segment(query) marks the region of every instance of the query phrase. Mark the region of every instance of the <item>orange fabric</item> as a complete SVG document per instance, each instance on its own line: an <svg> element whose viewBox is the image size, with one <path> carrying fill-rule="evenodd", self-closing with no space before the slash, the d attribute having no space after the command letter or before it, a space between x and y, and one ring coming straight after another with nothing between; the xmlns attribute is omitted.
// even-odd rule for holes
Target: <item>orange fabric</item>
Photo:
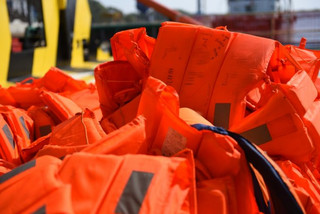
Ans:
<svg viewBox="0 0 320 214"><path fill-rule="evenodd" d="M66 120L72 117L77 113L82 111L82 109L70 99L62 96L56 93L47 91L42 91L41 96L41 100L48 106L49 110L53 112L53 113L60 121L61 122Z"/></svg>
<svg viewBox="0 0 320 214"><path fill-rule="evenodd" d="M276 42L275 45L275 51L274 51L267 69L267 73L271 78L271 80L277 83L287 83L291 78L297 71L302 70L302 68L299 63L297 63L294 59L289 53L285 47L278 42Z"/></svg>
<svg viewBox="0 0 320 214"><path fill-rule="evenodd" d="M253 144L256 149L263 155L265 159L269 162L279 175L284 183L286 184L292 195L293 196L300 207L302 210L304 214L305 212L304 207L298 195L300 195L296 192L294 184L292 182L281 168L277 163L276 161L271 158L268 154L266 154L264 150L263 150L259 147ZM275 196L269 195L269 198L273 198L272 197L276 198L278 196L274 195Z"/></svg>
<svg viewBox="0 0 320 214"><path fill-rule="evenodd" d="M288 84L281 84L280 86L285 95L290 101L296 110L299 115L303 116L306 112L311 106L315 100L317 98L318 94L317 90L311 79L305 71L299 71L286 83Z"/></svg>
<svg viewBox="0 0 320 214"><path fill-rule="evenodd" d="M234 176L239 172L240 168L240 161L241 153L236 146L236 142L231 138L226 136L219 135L208 131L202 132L202 137L198 152L196 154L197 159L208 169L211 175L211 178L229 176Z"/></svg>
<svg viewBox="0 0 320 214"><path fill-rule="evenodd" d="M7 89L3 88L0 85L0 104L5 105L9 105L16 106L17 104L15 100L11 94L9 93Z"/></svg>
<svg viewBox="0 0 320 214"><path fill-rule="evenodd" d="M166 86L161 82L153 78L149 78L142 93L138 113L144 115L146 119L147 142L152 142L151 153L156 154L162 154L168 156L172 155L186 148L191 148L195 153L196 161L200 161L204 168L202 172L208 176L209 172L209 179L227 176L232 176L236 184L235 191L236 197L239 202L232 209L236 210L240 213L254 213L259 211L255 201L251 177L244 155L241 155L241 150L233 140L227 137L214 134L210 132L200 132L188 125L178 117L179 104L175 95L176 92L170 87ZM223 206L223 205L217 202L217 206Z"/></svg>
<svg viewBox="0 0 320 214"><path fill-rule="evenodd" d="M132 120L137 116L137 112L140 100L140 95L137 96L137 97L120 107L115 111L109 115L109 116L102 119L101 124L102 127L106 133L109 133L121 127L126 124Z"/></svg>
<svg viewBox="0 0 320 214"><path fill-rule="evenodd" d="M319 98L320 91L320 79L318 76L314 82L318 92L318 100L320 97Z"/></svg>
<svg viewBox="0 0 320 214"><path fill-rule="evenodd" d="M188 194L193 187L192 166L188 160L184 158L174 157L170 158L162 157L156 157L141 155L110 156L98 155L92 155L85 153L80 153L67 157L64 161L64 166L60 172L61 180L65 182L68 181L72 184L72 201L75 212L83 211L84 212L90 211L96 213L116 213L117 204L134 169L134 173L149 173L149 175L153 175L151 181L139 210L139 213L166 213L170 212L191 213L195 213L194 207L190 207L190 197ZM74 177L71 172L78 168L77 173L82 179L82 182L78 182L78 177ZM94 163L95 169L93 170L90 163ZM95 182L90 182L94 179Z"/></svg>
<svg viewBox="0 0 320 214"><path fill-rule="evenodd" d="M320 51L312 50L305 49L304 47L298 47L291 45L287 45L284 47L286 47L290 54L294 59L295 61L299 63L301 67L305 70L313 81L317 79L319 71L320 65Z"/></svg>
<svg viewBox="0 0 320 214"><path fill-rule="evenodd" d="M150 71L151 75L174 87L179 92L182 107L189 107L199 113L211 122L215 122L215 104L220 103L230 105L230 115L226 125L218 124L216 125L230 127L240 121L245 115L245 96L258 82L266 77L266 70L268 63L275 48L274 41L252 36L198 26L186 25L171 23L164 23L160 30L150 64ZM250 60L254 57L257 60ZM241 66L239 66L239 61L241 61Z"/></svg>
<svg viewBox="0 0 320 214"><path fill-rule="evenodd" d="M93 144L98 142L106 136L99 123L96 119L94 113L87 109L84 112L77 114L73 117L63 122L56 126L49 137L48 142L39 142L39 146L32 147L25 151L27 156L36 152L36 158L44 155L49 155L54 156L59 158L72 153L81 151L85 148L90 144Z"/></svg>
<svg viewBox="0 0 320 214"><path fill-rule="evenodd" d="M167 108L168 110L172 111L174 115L178 115L179 111L179 104L178 95L173 87L167 86L161 81L151 77L149 77L146 82L146 84L142 93L137 113L137 115L143 115L146 119L146 128L147 140L151 145L157 133L158 127L163 113L163 109Z"/></svg>
<svg viewBox="0 0 320 214"><path fill-rule="evenodd" d="M74 213L72 206L71 197L71 189L70 185L66 185L59 187L52 190L51 193L49 190L45 197L42 197L38 200L33 202L33 204L29 207L23 207L21 210L22 212L29 213L45 212L48 213Z"/></svg>
<svg viewBox="0 0 320 214"><path fill-rule="evenodd" d="M42 147L42 148L38 150L34 157L35 158L37 158L43 156L52 156L58 158L62 158L66 156L66 155L70 155L74 153L82 151L83 149L87 147L87 145L79 145L69 146L65 146L51 145L47 144Z"/></svg>
<svg viewBox="0 0 320 214"><path fill-rule="evenodd" d="M163 23L161 28L159 30L157 41L154 48L153 54L150 61L150 75L161 80L167 84L175 88L178 93L180 90L181 83L183 79L184 71L187 66L188 59L193 47L193 41L194 41L199 27L191 25L187 25L183 24L176 25L169 23Z"/></svg>
<svg viewBox="0 0 320 214"><path fill-rule="evenodd" d="M104 137L100 140L94 144L88 145L89 146L82 151L95 154L112 154L116 155L133 154L147 154L147 146L145 128L145 119L143 116L139 116L132 121Z"/></svg>
<svg viewBox="0 0 320 214"><path fill-rule="evenodd" d="M88 85L82 80L77 80L64 73L63 71L55 67L51 67L42 78L34 80L34 85L39 88L43 87L50 91L55 92L75 92L84 89L88 88Z"/></svg>
<svg viewBox="0 0 320 214"><path fill-rule="evenodd" d="M141 78L145 79L148 75L148 70L149 60L153 51L153 48L155 43L155 39L151 37L147 36L145 28L137 28L139 29L134 29L122 31L115 34L110 40L112 49L112 53L115 61L122 60L128 61L132 66Z"/></svg>
<svg viewBox="0 0 320 214"><path fill-rule="evenodd" d="M221 214L234 213L238 213L236 208L238 203L235 192L235 185L233 179L230 177L223 177L221 178L217 178L200 182L197 183L197 193L198 213L204 214L208 213L208 214L213 212Z"/></svg>
<svg viewBox="0 0 320 214"><path fill-rule="evenodd" d="M157 125L157 131L152 146L152 152L158 151L165 156L170 156L186 148L192 149L195 154L198 151L199 143L201 139L201 133L187 124L175 114L167 108L163 108L161 113L162 115L160 121Z"/></svg>
<svg viewBox="0 0 320 214"><path fill-rule="evenodd" d="M190 214L196 213L198 207L197 203L196 190L196 182L195 175L196 177L195 167L195 163L193 151L189 149L185 149L181 151L172 156L173 157L179 157L187 159L191 166L192 171L193 172L188 174L189 178L192 182L192 188L190 188L190 190L188 194L189 199L188 203L186 200L183 206L186 207L190 207L189 212L187 213L192 213Z"/></svg>
<svg viewBox="0 0 320 214"><path fill-rule="evenodd" d="M319 164L320 160L319 161L320 149L320 143L319 145L320 139L320 123L319 125L320 117L320 101L318 100L314 102L313 103L307 111L303 118L303 121L306 126L308 130L309 135L313 142L315 147L314 157L313 162L316 168L320 166Z"/></svg>
<svg viewBox="0 0 320 214"><path fill-rule="evenodd" d="M71 118L61 123L57 126L55 128L52 132L49 143L50 145L67 146L88 145L96 142L102 138L106 136L99 123L95 117L94 113L87 109L84 112L77 114Z"/></svg>
<svg viewBox="0 0 320 214"><path fill-rule="evenodd" d="M30 168L25 170L22 172L15 175L9 179L1 180L0 189L0 198L1 196L0 205L1 211L5 213L22 213L28 210L34 212L41 206L46 205L41 203L41 201L47 201L43 198L51 198L51 200L56 199L57 211L61 211L58 208L60 203L58 201L61 199L67 199L63 197L64 193L58 195L61 197L52 197L53 192L65 186L63 183L56 178L61 162L61 160L51 157L47 156L37 160L34 162L29 162ZM25 186L27 182L28 186ZM55 207L51 205L51 207Z"/></svg>
<svg viewBox="0 0 320 214"><path fill-rule="evenodd" d="M14 135L11 128L7 122L5 120L1 114L0 115L0 146L0 158L15 164L19 164L21 162L20 160L18 147L15 140Z"/></svg>
<svg viewBox="0 0 320 214"><path fill-rule="evenodd" d="M0 106L0 112L4 117L11 129L14 136L14 140L17 146L19 153L24 148L28 147L33 140L34 138L34 123L32 119L27 115L27 112L22 109L16 108L9 106Z"/></svg>
<svg viewBox="0 0 320 214"><path fill-rule="evenodd" d="M96 87L92 86L91 88L79 90L79 91L69 94L67 94L63 95L70 99L75 103L83 110L87 109L86 108L94 112L97 119L100 121L102 117L102 113L100 107L98 91L97 91Z"/></svg>
<svg viewBox="0 0 320 214"><path fill-rule="evenodd" d="M230 104L230 108L229 121L222 127L229 128L238 123L240 123L245 115L245 98L248 92L257 84L266 77L266 69L274 48L274 41L267 39L252 36L243 34L236 34L228 49L228 50L224 57L211 97L206 118L211 122L212 120L214 125L221 126L221 124L215 124L216 116L216 104L225 103ZM253 58L256 60L251 60ZM239 62L241 63L239 67Z"/></svg>
<svg viewBox="0 0 320 214"><path fill-rule="evenodd" d="M9 212L20 213L26 211L30 211L34 212L43 206L46 212L72 212L77 213L81 212L108 213L120 213L123 208L121 204L129 200L134 201L134 205L132 209L136 210L140 213L166 213L170 212L181 213L196 213L194 181L194 177L191 160L185 157L171 157L171 158L141 155L127 155L123 156L107 155L94 155L86 153L78 153L66 157L63 161L53 157L47 156L41 157L24 165L24 169L19 172L16 171L1 178L0 189L0 209L5 213ZM140 180L144 179L147 183ZM28 186L24 185L28 182Z"/></svg>
<svg viewBox="0 0 320 214"><path fill-rule="evenodd" d="M200 115L200 114L193 110L189 108L180 108L179 111L179 117L183 120L189 125L198 124L196 123L212 126L214 125L212 124Z"/></svg>
<svg viewBox="0 0 320 214"><path fill-rule="evenodd" d="M309 178L299 167L288 160L286 161L277 161L277 163L284 172L293 183L293 186L297 193L301 202L307 213L318 213L320 208L320 196L319 192L320 188L319 183L312 183Z"/></svg>
<svg viewBox="0 0 320 214"><path fill-rule="evenodd" d="M33 105L40 106L38 105L43 105L43 103L40 97L41 90L37 88L32 87L31 85L27 83L25 84L16 83L16 85L14 86L12 86L7 89L8 91L14 99L17 104L16 106L21 108L26 109Z"/></svg>
<svg viewBox="0 0 320 214"><path fill-rule="evenodd" d="M130 30L118 33L111 40L115 61L101 64L95 70L97 88L82 81L75 80L56 68L51 68L46 75L30 84L22 82L0 94L5 98L3 102L27 109L29 115L34 121L30 120L24 111L8 106L0 106L0 159L0 174L9 173L0 177L0 211L5 212L28 212L69 213L88 212L121 213L120 201L135 194L140 187L150 182L139 201L138 213L259 213L251 173L261 174L255 168L252 172L242 148L230 137L217 134L207 130L199 131L189 125L197 123L217 124L217 118L227 121L221 125L248 138L273 167L303 210L309 213L319 213L320 207L320 143L320 103L316 75L319 56L317 52L291 46L284 47L276 41L223 30L176 23L164 23L160 30L157 42L146 35L145 29ZM28 129L32 134L34 122L36 141L20 142L25 131L17 119L22 116L26 122ZM266 183L260 176L257 181L263 190L264 198L276 204L277 197L266 191ZM21 162L36 163L32 168L19 173L13 168ZM40 126L50 126L52 133L41 137ZM127 190L127 185L134 181L134 189ZM150 57L150 73L156 77L148 77ZM135 178L131 176L139 174L144 176ZM136 183L147 178L148 182ZM65 157L63 161L53 157ZM269 156L279 161L274 162Z"/></svg>
<svg viewBox="0 0 320 214"><path fill-rule="evenodd" d="M141 92L142 84L139 77L136 72L133 68L128 62L124 61L114 61L101 64L95 68L94 73L98 91L100 104L102 112L104 117L106 117L123 105L131 100L135 97Z"/></svg>
<svg viewBox="0 0 320 214"><path fill-rule="evenodd" d="M38 140L33 141L31 145L29 145L29 147L23 149L20 154L24 162L26 162L30 160L36 155L38 151L44 147L45 145L49 144L49 140L50 140L51 133L49 134L44 136L37 139Z"/></svg>
<svg viewBox="0 0 320 214"><path fill-rule="evenodd" d="M200 191L201 197L215 197L220 203L211 204L211 206L215 206L221 213L227 212L226 209L232 211L237 210L237 213L258 213L258 208L255 199L251 175L243 152L233 139L229 137L216 134L209 131L202 131L202 139L198 151L195 155L196 159L207 169L210 174L210 179L216 178L221 178L219 186L215 191L206 190ZM235 197L237 202L235 204L235 200L231 197ZM229 176L231 177L228 179L223 179ZM203 202L205 207L207 202ZM228 184L228 188L224 186ZM226 188L230 190L222 190ZM199 208L201 207L201 202Z"/></svg>
<svg viewBox="0 0 320 214"><path fill-rule="evenodd" d="M35 140L36 139L37 139L51 133L55 126L55 122L54 121L47 112L44 107L40 107L32 106L28 109L28 114L32 119L34 123Z"/></svg>
<svg viewBox="0 0 320 214"><path fill-rule="evenodd" d="M296 162L309 161L314 150L314 146L300 117L297 113L292 104L280 90L274 90L273 94L265 105L250 115L243 119L243 121L233 128L231 130L235 132L240 133L250 140L253 143L257 144L271 156L281 156ZM256 129L257 133L250 134L250 129L253 133ZM266 139L258 139L266 135Z"/></svg>
<svg viewBox="0 0 320 214"><path fill-rule="evenodd" d="M0 176L1 176L6 173L7 173L12 170L12 169L16 167L14 164L2 159L0 159Z"/></svg>
<svg viewBox="0 0 320 214"><path fill-rule="evenodd" d="M262 101L259 101L254 104L258 108L250 114L234 127L231 127L231 130L242 134L254 143L258 145L270 155L279 155L295 162L306 162L315 155L314 150L319 150L318 137L315 119L318 115L312 109L315 104L313 104L317 96L317 91L311 79L305 71L299 71L294 74L286 84L277 84L273 83L265 85L262 89L261 97ZM262 142L257 139L262 136L268 136ZM252 131L260 129L260 133Z"/></svg>

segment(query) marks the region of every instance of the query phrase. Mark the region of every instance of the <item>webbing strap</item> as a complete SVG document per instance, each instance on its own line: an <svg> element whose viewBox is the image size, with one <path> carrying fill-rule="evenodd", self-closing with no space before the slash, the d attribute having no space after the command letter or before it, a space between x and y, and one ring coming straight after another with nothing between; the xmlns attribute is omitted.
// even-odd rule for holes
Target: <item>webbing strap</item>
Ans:
<svg viewBox="0 0 320 214"><path fill-rule="evenodd" d="M295 213L299 214L303 212L301 208L287 185L276 170L272 165L265 157L253 144L243 137L241 135L231 132L219 127L214 127L206 125L200 124L196 124L191 126L199 130L209 130L222 135L227 135L233 138L243 150L245 154L247 161L253 165L259 172L262 176L269 190L273 206L273 210L277 213Z"/></svg>

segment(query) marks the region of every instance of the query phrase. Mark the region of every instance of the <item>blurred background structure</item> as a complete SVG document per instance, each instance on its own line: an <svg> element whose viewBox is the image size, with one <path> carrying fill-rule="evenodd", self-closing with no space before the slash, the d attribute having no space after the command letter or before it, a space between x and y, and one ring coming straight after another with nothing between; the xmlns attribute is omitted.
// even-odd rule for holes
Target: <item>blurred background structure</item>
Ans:
<svg viewBox="0 0 320 214"><path fill-rule="evenodd" d="M2 61L0 65L0 82L7 81L15 81L30 76L41 76L52 66L57 66L63 70L76 71L92 71L97 64L109 59L111 54L109 39L118 31L134 28L145 27L149 36L156 37L162 22L169 20L200 24L210 27L226 26L228 30L252 34L278 40L284 44L290 44L299 45L301 37L305 37L307 41L306 48L313 49L320 49L320 5L319 0L190 0L120 0L116 1L104 0L8 0L0 2L0 45L1 49L0 54Z"/></svg>
<svg viewBox="0 0 320 214"><path fill-rule="evenodd" d="M279 40L282 44L291 44L298 45L302 36L308 40L306 47L312 49L320 49L320 2L317 0L307 0L303 1L299 0L214 0L216 1L200 0L172 1L166 0L156 0L161 3L170 8L175 9L184 14L191 16L209 27L226 26L230 31L234 31L247 33ZM92 0L91 2L100 3L101 7L107 7L111 5L114 8L118 8L126 22L135 22L144 20L153 21L161 21L166 19L152 8L139 10L139 7L135 7L136 1L132 0L115 1L101 0ZM113 19L112 22L121 21Z"/></svg>

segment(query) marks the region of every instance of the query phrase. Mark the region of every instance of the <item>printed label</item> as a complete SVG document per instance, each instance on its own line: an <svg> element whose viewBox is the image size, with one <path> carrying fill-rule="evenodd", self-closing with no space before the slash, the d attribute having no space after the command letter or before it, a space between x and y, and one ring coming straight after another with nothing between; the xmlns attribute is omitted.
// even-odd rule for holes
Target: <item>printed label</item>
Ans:
<svg viewBox="0 0 320 214"><path fill-rule="evenodd" d="M185 137L175 130L173 128L169 127L167 133L167 134L164 140L162 148L162 154L165 156L171 156L182 150L186 147L186 141L187 141L186 137Z"/></svg>

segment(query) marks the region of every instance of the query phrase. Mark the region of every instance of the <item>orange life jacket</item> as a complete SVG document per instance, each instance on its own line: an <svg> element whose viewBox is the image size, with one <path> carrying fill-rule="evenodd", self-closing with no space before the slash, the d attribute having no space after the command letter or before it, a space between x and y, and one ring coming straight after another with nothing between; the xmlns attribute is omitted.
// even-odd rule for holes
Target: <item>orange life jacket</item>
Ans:
<svg viewBox="0 0 320 214"><path fill-rule="evenodd" d="M72 210L73 212L118 213L166 213L174 211L180 213L196 213L195 200L194 178L192 164L187 157L166 157L139 155L116 156L112 155L94 155L86 153L78 153L67 157L62 161L53 157L45 156L29 162L0 177L0 207L3 212L9 212L20 213L26 210L34 211L39 210L44 210L49 213L54 211L65 212ZM53 199L58 207L52 207ZM27 181L29 185L25 187Z"/></svg>
<svg viewBox="0 0 320 214"><path fill-rule="evenodd" d="M84 112L77 114L73 117L57 125L50 136L49 143L39 150L37 157L45 155L51 155L59 158L64 156L81 150L89 145L97 142L106 136L99 123L95 117L94 113L87 109Z"/></svg>
<svg viewBox="0 0 320 214"><path fill-rule="evenodd" d="M265 94L262 97L264 104L255 111L246 117L235 126L231 127L231 130L241 134L264 150L270 155L281 156L285 158L297 162L306 162L312 158L314 150L319 147L317 141L313 141L310 137L308 130L302 119L308 109L312 106L314 101L317 96L317 91L308 75L303 71L297 72L287 84L277 84L273 83L266 85L266 91L269 91L269 94Z"/></svg>
<svg viewBox="0 0 320 214"><path fill-rule="evenodd" d="M294 185L293 186L296 192L299 197L302 204L305 209L306 213L318 213L320 208L320 187L319 183L307 169L303 169L299 167L290 161L288 160L278 160L280 161L275 161L284 172L289 179L293 181Z"/></svg>
<svg viewBox="0 0 320 214"><path fill-rule="evenodd" d="M94 73L98 91L101 108L104 117L107 117L116 110L123 106L141 93L142 87L149 74L148 70L149 66L149 60L153 51L155 39L146 35L146 28L140 28L138 29L127 30L115 34L111 39L111 43L114 61L101 64L95 68Z"/></svg>
<svg viewBox="0 0 320 214"><path fill-rule="evenodd" d="M12 86L10 86L7 90L13 98L14 99L16 104L15 106L20 108L27 109L31 106L34 105L39 106L43 105L43 103L40 97L41 89L33 87L28 83L16 83L16 85Z"/></svg>
<svg viewBox="0 0 320 214"><path fill-rule="evenodd" d="M35 156L45 145L49 144L49 140L50 140L51 133L50 133L46 135L37 139L30 144L29 146L23 149L22 150L20 154L21 157L24 162L30 161L31 159L35 157ZM63 156L58 156L61 157Z"/></svg>
<svg viewBox="0 0 320 214"><path fill-rule="evenodd" d="M33 82L34 87L40 88L44 88L47 90L58 93L63 92L76 92L85 89L89 87L83 80L77 80L66 74L61 70L55 67L51 67L42 78L38 79L34 79Z"/></svg>
<svg viewBox="0 0 320 214"><path fill-rule="evenodd" d="M242 201L243 193L247 192L252 197L249 201L251 200L251 211L247 209L250 208L250 201L249 203L246 195L246 199L241 203L237 205L242 208L237 212L252 213L252 208L256 209L253 203L254 200L260 202L258 207L261 212L288 213L305 213L304 207L290 182L280 167L261 150L241 136L232 132L227 131L221 128L199 124L192 125L199 130L208 130L221 135L227 135L234 139L243 151L245 156L242 156L242 162L241 166L246 168L240 170L236 180L234 181L238 183L235 185L237 200L237 202ZM260 189L259 183L255 182L250 186L245 187L250 189L241 189L241 183L243 187L245 184L250 185L250 181L256 180L254 173L247 164L244 163L247 161L252 164L255 169L259 171L263 178L265 183L268 188L271 202L271 206L267 204L261 204L263 201L261 193L256 192ZM239 175L243 175L242 180L239 180L240 176ZM254 186L254 193L253 190L253 184ZM249 176L251 172L251 177Z"/></svg>
<svg viewBox="0 0 320 214"><path fill-rule="evenodd" d="M100 121L102 117L102 113L100 107L98 92L95 86L93 85L89 88L83 89L72 93L64 94L62 95L70 99L75 103L83 110L87 109L86 108L94 112L97 119Z"/></svg>
<svg viewBox="0 0 320 214"><path fill-rule="evenodd" d="M48 91L42 91L41 94L41 99L43 103L47 105L49 109L60 121L61 122L66 120L72 117L77 113L82 111L82 109L70 99L56 93Z"/></svg>
<svg viewBox="0 0 320 214"><path fill-rule="evenodd" d="M137 97L125 104L121 106L116 110L112 113L106 117L102 119L101 124L102 127L106 133L109 133L121 127L131 121L137 116L137 112L140 101L141 96L139 94Z"/></svg>
<svg viewBox="0 0 320 214"><path fill-rule="evenodd" d="M38 159L30 161L16 168L0 177L0 196L1 200L0 205L2 211L5 212L19 213L28 212L32 213L38 211L48 211L48 208L51 208L50 212L71 213L72 209L70 197L71 195L71 187L62 182L56 177L62 160L47 156ZM16 192L18 195L13 196ZM28 182L28 186L24 185ZM20 201L20 203L16 202Z"/></svg>
<svg viewBox="0 0 320 214"><path fill-rule="evenodd" d="M151 75L174 87L180 96L181 104L182 107L189 107L195 110L211 122L216 125L228 128L240 121L245 116L245 97L250 88L266 77L266 70L268 63L275 48L275 42L270 40L243 34L233 33L226 31L198 26L186 25L177 25L169 22L161 26L150 64L150 71ZM255 60L251 60L254 56Z"/></svg>
<svg viewBox="0 0 320 214"><path fill-rule="evenodd" d="M16 167L16 165L7 161L3 159L0 159L0 176L9 172L14 168Z"/></svg>
<svg viewBox="0 0 320 214"><path fill-rule="evenodd" d="M28 114L32 119L34 123L35 140L36 139L37 139L51 133L55 126L55 122L47 112L45 108L43 107L31 106L28 110L27 112Z"/></svg>
<svg viewBox="0 0 320 214"><path fill-rule="evenodd" d="M20 153L22 149L29 146L30 145L34 138L34 123L32 119L27 115L27 112L22 109L17 108L10 106L0 106L0 113L3 115L11 129L13 133L13 135L17 145L18 150Z"/></svg>
<svg viewBox="0 0 320 214"><path fill-rule="evenodd" d="M311 79L315 82L318 76L319 71L320 67L320 51L315 50L311 50L305 49L306 41L307 43L306 39L302 38L299 47L291 45L287 45L285 46L290 54L294 59L295 61L299 63L302 68L307 72Z"/></svg>
<svg viewBox="0 0 320 214"><path fill-rule="evenodd" d="M115 61L103 63L96 67L94 73L98 91L101 109L104 117L106 117L112 113L117 109L135 97L141 92L142 84L139 77L134 69L131 64L126 61Z"/></svg>
<svg viewBox="0 0 320 214"><path fill-rule="evenodd" d="M128 61L132 66L137 73L140 78L143 79L147 78L148 72L149 60L152 54L155 42L154 38L147 36L145 28L137 28L139 29L134 29L122 31L115 34L110 40L112 49L112 53L115 61L121 60Z"/></svg>
<svg viewBox="0 0 320 214"><path fill-rule="evenodd" d="M0 104L5 105L17 106L17 104L15 100L11 94L9 93L7 89L2 87L1 85L0 88Z"/></svg>
<svg viewBox="0 0 320 214"><path fill-rule="evenodd" d="M142 116L138 116L137 118L109 134L97 142L89 145L81 151L96 154L112 154L116 155L135 154L147 154L147 150L148 146L146 141L145 122L145 118Z"/></svg>

